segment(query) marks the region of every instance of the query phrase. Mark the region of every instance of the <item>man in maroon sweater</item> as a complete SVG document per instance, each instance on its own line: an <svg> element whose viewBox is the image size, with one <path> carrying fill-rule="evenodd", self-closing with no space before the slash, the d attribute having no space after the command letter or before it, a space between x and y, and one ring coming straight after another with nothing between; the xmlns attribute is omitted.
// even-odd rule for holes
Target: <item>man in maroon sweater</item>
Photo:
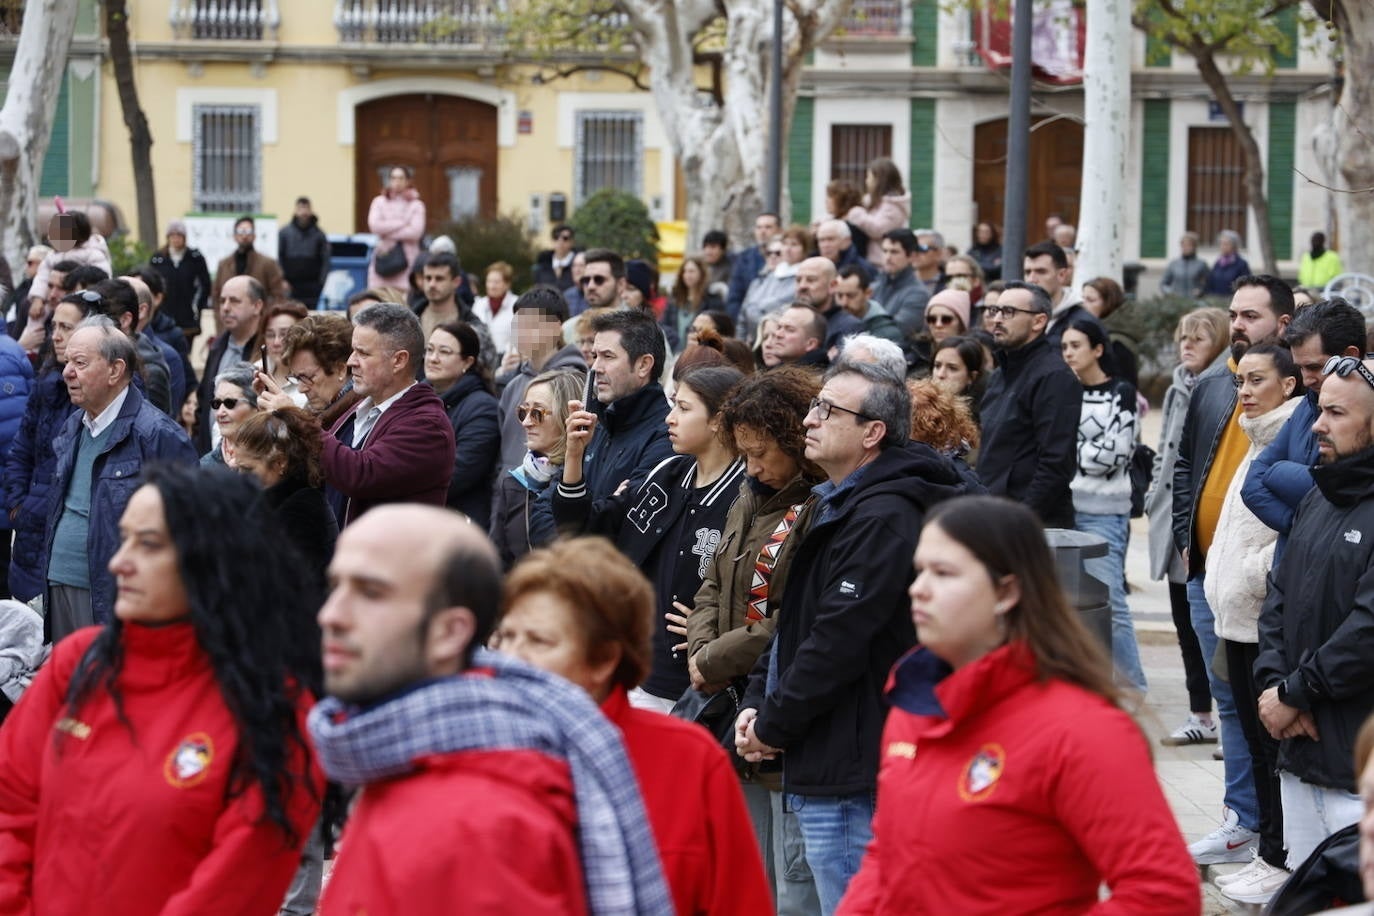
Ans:
<svg viewBox="0 0 1374 916"><path fill-rule="evenodd" d="M364 397L328 431L322 430L322 464L326 483L345 497L339 527L349 524L368 509L379 504L401 502L444 506L456 454L454 434L441 400L428 383L416 383L416 369L423 358L425 346L419 319L405 306L378 302L357 314L352 339L353 351L347 362L354 390Z"/></svg>

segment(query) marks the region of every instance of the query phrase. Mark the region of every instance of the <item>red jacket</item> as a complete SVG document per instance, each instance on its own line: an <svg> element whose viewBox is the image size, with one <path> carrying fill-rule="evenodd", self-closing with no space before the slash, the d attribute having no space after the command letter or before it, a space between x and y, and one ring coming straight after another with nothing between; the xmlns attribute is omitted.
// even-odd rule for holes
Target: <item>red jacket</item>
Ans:
<svg viewBox="0 0 1374 916"><path fill-rule="evenodd" d="M321 901L320 916L424 916L446 914L586 914L587 908L576 830L576 807L567 763L534 751L464 751L420 758L415 772L364 787L341 840L338 859Z"/></svg>
<svg viewBox="0 0 1374 916"><path fill-rule="evenodd" d="M262 799L256 781L230 799L228 781L238 746L238 731L190 623L153 627L126 624L123 630L124 658L117 685L131 730L122 723L107 691L97 688L73 718L67 715L65 693L75 667L99 629L85 628L62 641L0 730L0 914L182 914L186 916L275 914L300 861L300 850L318 818L324 778L316 767L310 770L313 795L302 781L290 795L287 812L300 843L289 848L280 829L262 818ZM297 703L302 736L311 697L302 693ZM289 766L297 774L306 766L300 750Z"/></svg>
<svg viewBox="0 0 1374 916"><path fill-rule="evenodd" d="M638 781L663 866L679 916L698 914L755 916L774 911L773 903L754 832L737 778L725 753L702 727L660 713L632 708L624 690L616 687L602 704L603 713L620 729Z"/></svg>
<svg viewBox="0 0 1374 916"><path fill-rule="evenodd" d="M368 509L383 503L412 502L445 507L456 454L453 428L441 400L428 383L416 383L381 415L358 451L336 438L340 428L355 421L356 409L344 414L328 432L322 431L322 465L326 482L349 499L341 527L351 522Z"/></svg>
<svg viewBox="0 0 1374 916"><path fill-rule="evenodd" d="M1129 716L1097 696L1061 680L1038 681L1028 651L1020 644L1002 647L935 683L938 658L919 648L896 664L886 692L893 703L884 731L873 839L838 911L844 914L1104 914L1197 915L1201 906L1197 872L1156 779L1145 738ZM1099 903L1098 888L1105 882L1112 897Z"/></svg>

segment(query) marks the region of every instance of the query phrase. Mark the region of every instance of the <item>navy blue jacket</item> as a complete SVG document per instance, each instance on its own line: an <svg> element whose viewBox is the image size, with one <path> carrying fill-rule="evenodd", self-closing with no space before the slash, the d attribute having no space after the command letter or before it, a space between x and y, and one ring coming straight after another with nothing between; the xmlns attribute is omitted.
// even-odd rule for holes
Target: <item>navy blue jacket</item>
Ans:
<svg viewBox="0 0 1374 916"><path fill-rule="evenodd" d="M1316 437L1310 430L1320 413L1317 404L1318 392L1308 391L1272 442L1252 461L1241 491L1243 502L1259 520L1279 533L1271 568L1278 568L1298 506L1314 485L1311 470L1318 462L1319 452Z"/></svg>
<svg viewBox="0 0 1374 916"><path fill-rule="evenodd" d="M13 523L15 534L9 577L11 591L15 598L26 602L44 593L46 578L44 555L49 491L56 462L53 441L64 422L76 409L71 403L60 369L55 368L38 379L28 400L24 414L5 460L4 483L6 517L17 510Z"/></svg>
<svg viewBox="0 0 1374 916"><path fill-rule="evenodd" d="M460 377L449 389L441 394L445 410L453 426L456 445L453 475L448 486L447 506L467 515L473 523L485 531L490 524L494 480L498 467L501 442L498 401L484 388L481 378L473 371Z"/></svg>
<svg viewBox="0 0 1374 916"><path fill-rule="evenodd" d="M160 310L143 331L166 345L162 349L172 373L172 379L174 406L179 410L189 392L196 389L198 382L195 371L190 360L190 345L184 333L171 317ZM174 360L181 368L181 396L177 396L177 382Z"/></svg>
<svg viewBox="0 0 1374 916"><path fill-rule="evenodd" d="M25 352L14 339L6 335L0 335L0 458L7 454L20 429L34 381L32 365ZM0 530L9 530L12 526L6 512L0 515Z"/></svg>
<svg viewBox="0 0 1374 916"><path fill-rule="evenodd" d="M93 467L90 518L87 538L92 607L95 621L101 625L111 618L115 594L114 581L106 567L119 545L118 524L129 499L140 484L144 466L161 461L197 464L197 454L184 430L148 402L132 384ZM85 430L81 420L84 410L69 415L53 445L57 458L49 499L47 530L40 569L46 580L47 564L57 526L64 510L65 497L71 481L78 440Z"/></svg>
<svg viewBox="0 0 1374 916"><path fill-rule="evenodd" d="M662 387L655 382L606 406L584 454L582 483L570 487L560 481L552 499L554 516L561 531L571 534L584 532L589 520L605 510L605 501L610 498L623 481L629 481L630 490L636 489L658 464L673 454L666 423L669 407Z"/></svg>

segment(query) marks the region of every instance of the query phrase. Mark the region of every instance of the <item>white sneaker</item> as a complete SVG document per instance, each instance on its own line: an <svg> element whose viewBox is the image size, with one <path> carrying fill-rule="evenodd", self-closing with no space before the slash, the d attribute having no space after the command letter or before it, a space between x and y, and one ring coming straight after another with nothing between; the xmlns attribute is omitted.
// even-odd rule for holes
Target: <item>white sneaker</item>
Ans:
<svg viewBox="0 0 1374 916"><path fill-rule="evenodd" d="M1259 836L1256 832L1240 826L1236 813L1227 808L1223 823L1214 831L1189 846L1189 852L1195 862L1200 865L1212 865L1247 861L1252 856L1252 848L1257 846Z"/></svg>
<svg viewBox="0 0 1374 916"><path fill-rule="evenodd" d="M1259 862L1263 861L1259 855L1256 849L1250 862L1242 868L1233 872L1217 875L1211 882L1218 888L1224 888L1235 882L1247 879L1255 870Z"/></svg>
<svg viewBox="0 0 1374 916"><path fill-rule="evenodd" d="M1263 859L1257 856L1248 876L1241 880L1231 882L1221 889L1222 894L1238 902L1261 905L1266 904L1291 876L1289 871L1273 866Z"/></svg>
<svg viewBox="0 0 1374 916"><path fill-rule="evenodd" d="M1205 722L1195 714L1190 714L1187 720L1183 723L1170 734L1160 739L1161 744L1167 746L1182 746L1218 742L1216 722Z"/></svg>

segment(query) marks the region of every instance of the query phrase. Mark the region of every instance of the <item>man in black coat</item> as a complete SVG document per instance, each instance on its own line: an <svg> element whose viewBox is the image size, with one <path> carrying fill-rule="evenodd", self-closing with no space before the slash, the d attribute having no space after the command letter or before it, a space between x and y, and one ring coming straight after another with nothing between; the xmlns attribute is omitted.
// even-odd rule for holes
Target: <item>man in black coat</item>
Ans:
<svg viewBox="0 0 1374 916"><path fill-rule="evenodd" d="M295 203L293 219L278 232L278 261L290 289L291 297L312 309L316 308L331 266L331 251L327 235L318 227L318 217L313 213L309 197L299 197Z"/></svg>
<svg viewBox="0 0 1374 916"><path fill-rule="evenodd" d="M737 749L751 761L782 754L785 804L796 815L823 912L833 912L858 866L868 840L879 764L879 744L887 707L881 695L888 670L916 639L906 591L913 579L912 558L927 509L938 502L970 491L953 464L926 445L909 441L910 398L901 375L884 366L842 359L830 372L806 419L805 455L824 471L828 479L813 489L791 536L801 536L778 607L783 608L772 642L752 674L737 722Z"/></svg>
<svg viewBox="0 0 1374 916"><path fill-rule="evenodd" d="M1047 527L1074 528L1074 513L1070 485L1077 469L1077 436L1083 387L1065 364L1057 346L1052 346L1045 336L1051 312L1050 298L1042 288L1026 282L1009 282L997 305L986 308L987 322L999 350L997 356L998 368L994 371L981 404L982 444L977 473L990 492L1020 501L1035 511Z"/></svg>
<svg viewBox="0 0 1374 916"><path fill-rule="evenodd" d="M1259 618L1259 653L1254 669L1260 720L1273 738L1280 741L1278 763L1283 816L1283 833L1290 869L1299 865L1326 836L1360 819L1363 811L1353 767L1354 740L1364 720L1374 711L1374 541L1374 362L1348 357L1323 384L1319 398L1320 414L1313 426L1320 448L1320 463L1312 472L1315 487L1299 506L1284 555L1271 576L1268 594Z"/></svg>
<svg viewBox="0 0 1374 916"><path fill-rule="evenodd" d="M167 227L167 244L153 255L148 263L162 275L164 283L164 297L161 309L174 320L189 340L200 334L201 310L215 305L209 302L211 283L207 263L200 250L187 247L187 229L184 220L172 220Z"/></svg>

